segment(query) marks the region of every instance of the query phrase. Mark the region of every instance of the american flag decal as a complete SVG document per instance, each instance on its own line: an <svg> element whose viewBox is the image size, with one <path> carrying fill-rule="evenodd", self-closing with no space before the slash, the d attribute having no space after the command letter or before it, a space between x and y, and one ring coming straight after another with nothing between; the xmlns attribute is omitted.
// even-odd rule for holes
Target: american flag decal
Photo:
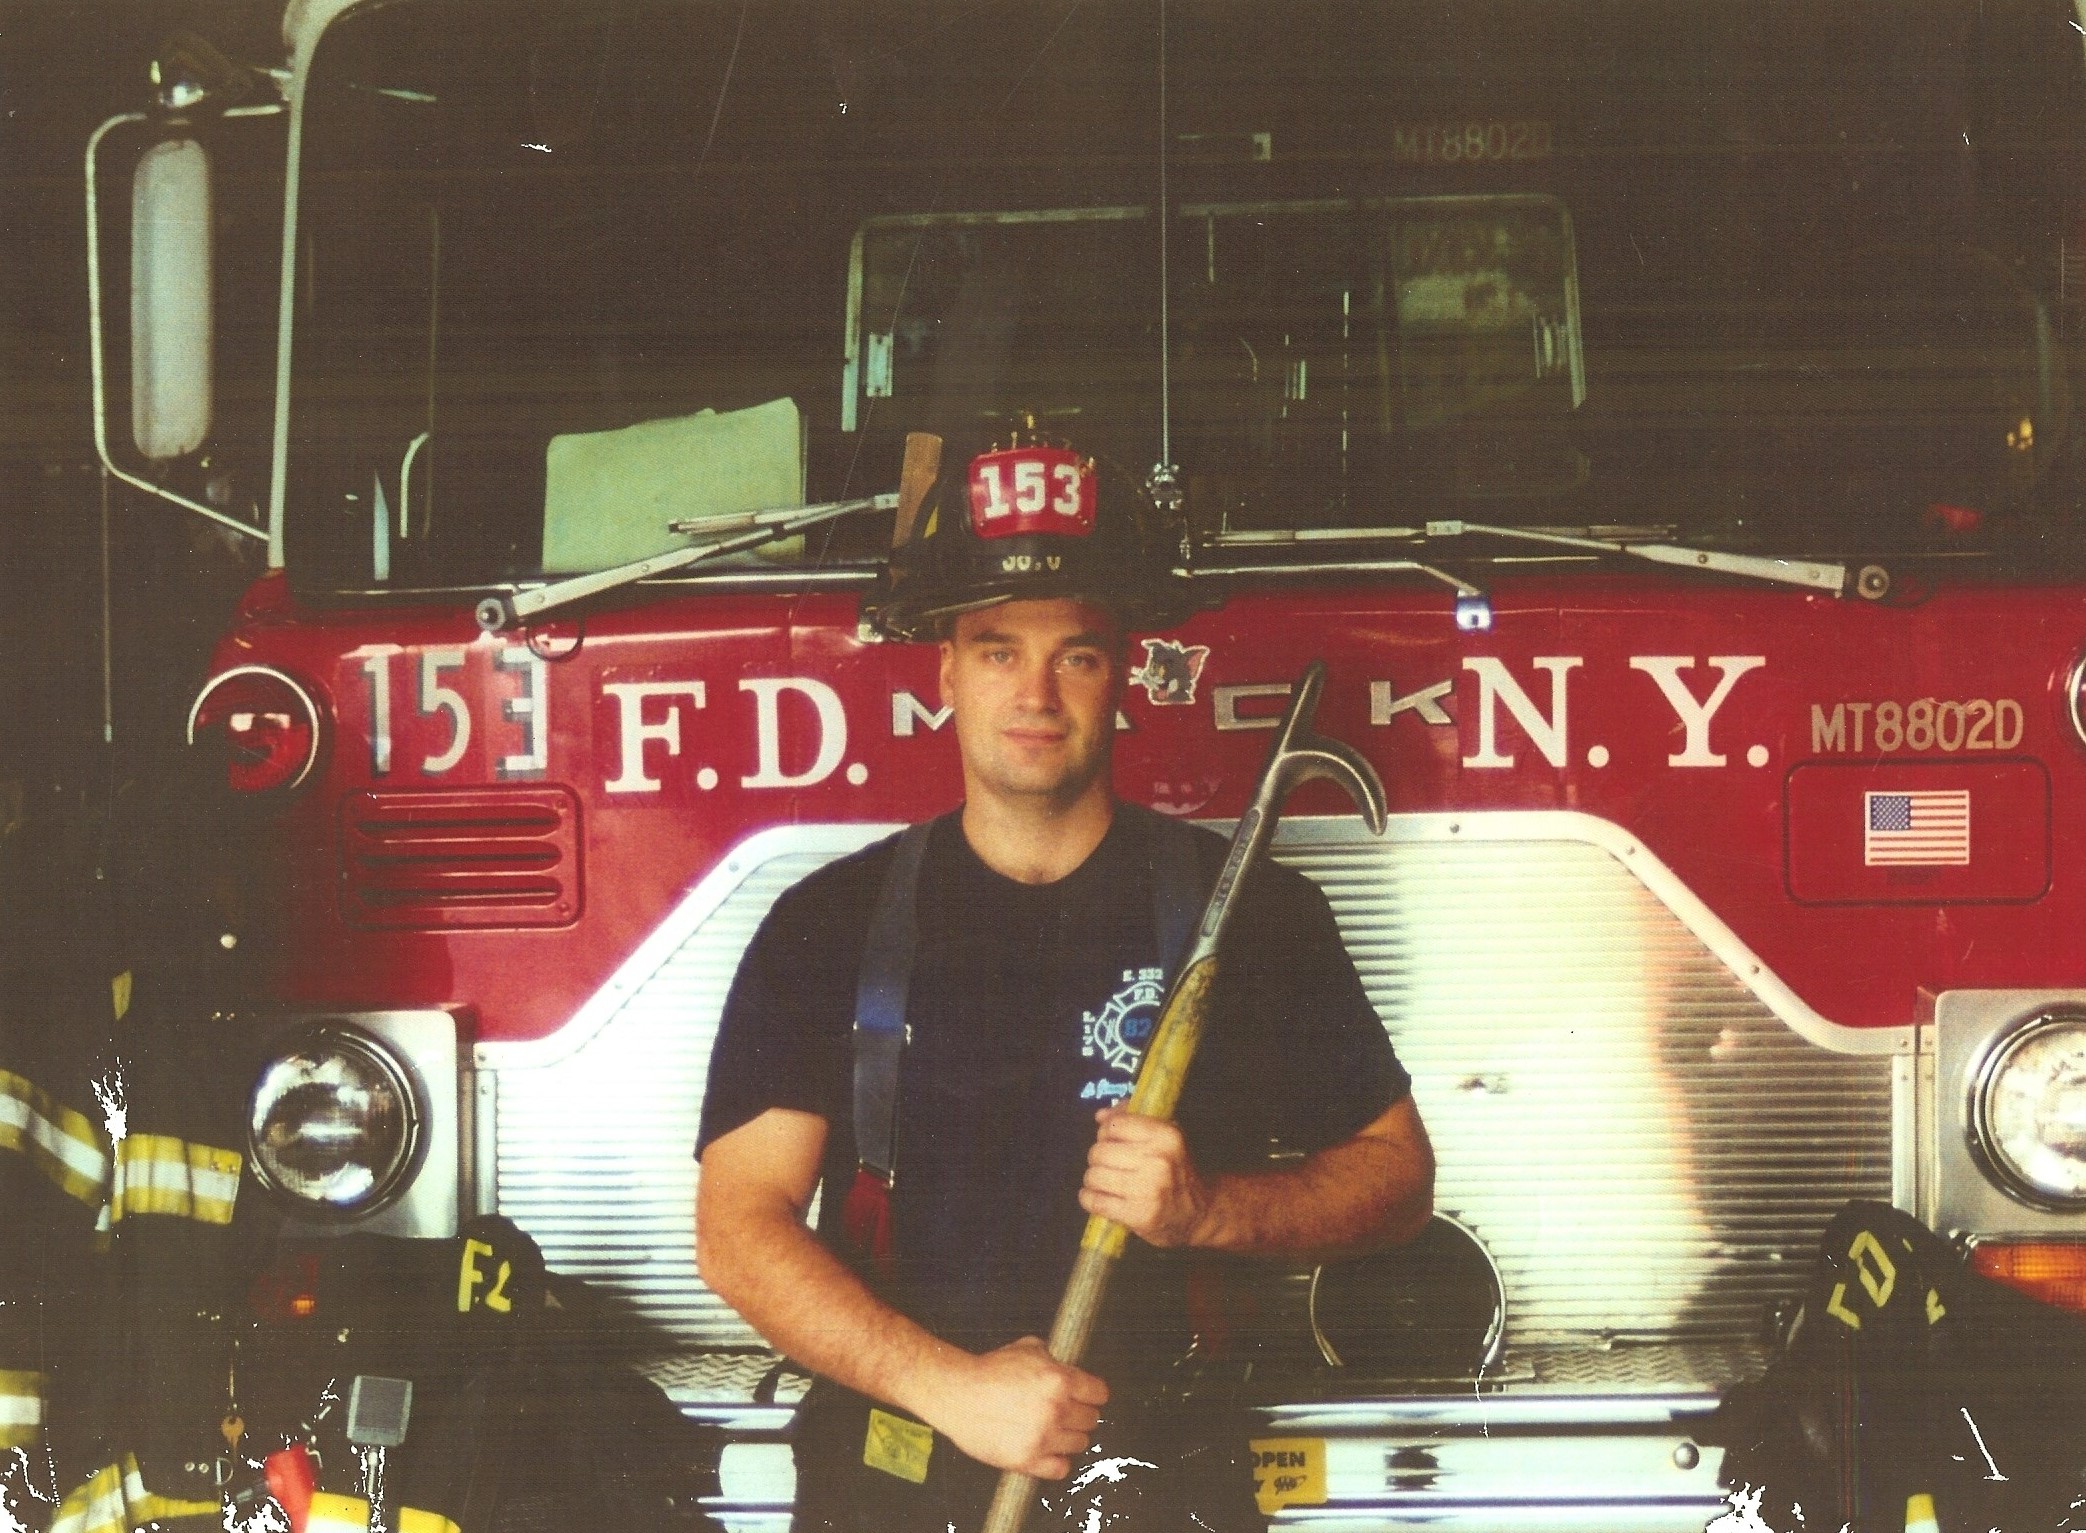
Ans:
<svg viewBox="0 0 2086 1533"><path fill-rule="evenodd" d="M1967 790L1929 791L1865 792L1864 865L1869 866L1966 866L1970 863L1969 794Z"/></svg>

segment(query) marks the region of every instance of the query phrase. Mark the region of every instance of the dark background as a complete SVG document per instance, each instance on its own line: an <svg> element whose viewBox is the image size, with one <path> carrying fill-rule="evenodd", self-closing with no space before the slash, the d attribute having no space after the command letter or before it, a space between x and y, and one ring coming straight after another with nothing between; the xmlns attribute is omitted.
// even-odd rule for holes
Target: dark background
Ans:
<svg viewBox="0 0 2086 1533"><path fill-rule="evenodd" d="M0 1024L21 994L20 964L101 967L116 919L106 896L125 850L135 851L180 768L175 748L210 646L238 592L259 569L260 546L211 532L199 517L113 486L106 498L93 444L85 271L84 148L93 129L110 115L150 104L150 60L171 36L192 30L242 64L282 63L278 0L0 0L0 655L0 964L12 981L0 993ZM127 197L127 182L105 165L104 196ZM107 317L120 332L128 320L120 302Z"/></svg>

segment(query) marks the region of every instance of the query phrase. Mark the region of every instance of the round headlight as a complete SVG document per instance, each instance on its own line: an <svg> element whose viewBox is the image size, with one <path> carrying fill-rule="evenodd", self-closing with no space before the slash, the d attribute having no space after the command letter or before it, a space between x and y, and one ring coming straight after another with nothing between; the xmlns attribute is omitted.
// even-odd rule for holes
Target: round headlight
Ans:
<svg viewBox="0 0 2086 1533"><path fill-rule="evenodd" d="M268 666L249 665L226 671L208 681L191 707L187 729L188 744L194 745L207 732L223 730L228 785L237 792L258 792L294 788L307 778L317 758L320 738L319 712L310 692L285 673Z"/></svg>
<svg viewBox="0 0 2086 1533"><path fill-rule="evenodd" d="M249 1117L250 1158L262 1183L307 1213L343 1217L372 1212L401 1190L414 1167L421 1140L419 1107L406 1068L374 1039L357 1031L329 1026L263 1068L252 1098Z"/></svg>
<svg viewBox="0 0 2086 1533"><path fill-rule="evenodd" d="M2060 1210L2086 1209L2086 1016L2045 1013L2016 1028L1991 1047L1975 1072L1970 1097L1972 1143L1989 1170L2018 1199L2035 1206Z"/></svg>

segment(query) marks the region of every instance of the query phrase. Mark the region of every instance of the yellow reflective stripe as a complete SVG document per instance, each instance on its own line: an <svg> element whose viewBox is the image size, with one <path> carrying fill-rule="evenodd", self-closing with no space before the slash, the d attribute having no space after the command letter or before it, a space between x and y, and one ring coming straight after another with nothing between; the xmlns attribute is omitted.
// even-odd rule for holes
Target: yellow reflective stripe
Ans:
<svg viewBox="0 0 2086 1533"><path fill-rule="evenodd" d="M109 1159L101 1129L84 1115L64 1105L22 1076L0 1069L0 1148L22 1153L67 1194L93 1206L101 1202L109 1179Z"/></svg>
<svg viewBox="0 0 2086 1533"><path fill-rule="evenodd" d="M204 1223L223 1225L231 1223L242 1161L236 1152L188 1142L167 1135L129 1134L118 1147L111 1206L114 1218L119 1221L127 1215L152 1214L191 1218Z"/></svg>
<svg viewBox="0 0 2086 1533"><path fill-rule="evenodd" d="M312 1496L304 1533L368 1533L370 1510L364 1499L319 1491Z"/></svg>
<svg viewBox="0 0 2086 1533"><path fill-rule="evenodd" d="M219 1518L219 1501L182 1500L154 1495L145 1489L134 1455L126 1455L120 1465L106 1465L64 1498L49 1533L124 1533L143 1524L197 1517Z"/></svg>
<svg viewBox="0 0 2086 1533"><path fill-rule="evenodd" d="M38 1438L44 1418L45 1375L39 1372L0 1369L0 1450L27 1447Z"/></svg>
<svg viewBox="0 0 2086 1533"><path fill-rule="evenodd" d="M65 1497L51 1526L50 1533L128 1533L127 1510L124 1502L121 1472L117 1466L110 1465L97 1472Z"/></svg>
<svg viewBox="0 0 2086 1533"><path fill-rule="evenodd" d="M461 1533L458 1524L442 1515L410 1507L399 1509L396 1533Z"/></svg>

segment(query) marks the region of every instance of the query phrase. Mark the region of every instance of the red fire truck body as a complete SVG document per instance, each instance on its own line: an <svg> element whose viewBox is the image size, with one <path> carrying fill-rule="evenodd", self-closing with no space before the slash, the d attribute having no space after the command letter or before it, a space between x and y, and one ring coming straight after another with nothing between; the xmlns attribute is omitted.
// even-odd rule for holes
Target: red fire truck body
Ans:
<svg viewBox="0 0 2086 1533"><path fill-rule="evenodd" d="M1591 572L1495 583L1492 631L1460 632L1440 596L1346 581L1302 591L1243 590L1156 642L1209 652L1188 686L1131 686L1116 755L1125 797L1219 824L1238 811L1291 678L1314 656L1332 667L1321 723L1368 753L1392 791L1389 839L1375 844L1332 796L1296 802L1281 849L1326 879L1373 990L1391 1016L1406 985L1438 987L1428 1020L1399 1031L1443 1155L1443 1203L1497 1249L1510 1305L1529 1287L1532 1352L1624 1345L1643 1367L1672 1335L1732 1338L1801 1273L1800 1233L1849 1194L1888 1196L1928 1211L1990 1207L1970 1168L1906 1134L1916 1117L1954 1115L1930 1074L1937 998L1978 1003L1977 1035L2075 1004L2078 885L2056 854L2084 760L2070 714L2081 598L2063 587L1951 588L1906 608ZM744 1347L698 1291L692 1269L692 1139L709 1028L757 904L820 860L952 804L959 791L929 648L860 642L850 595L678 598L546 628L533 644L483 634L457 610L391 613L382 639L293 606L266 583L219 655L221 668L270 665L310 686L326 724L318 767L282 827L295 866L288 1012L386 1033L401 1011L455 1016L476 1130L436 1182L535 1231L553 1265L623 1291L669 1334ZM1863 845L1869 800L1878 793L1968 794L1970 831L1945 863L1894 865ZM1613 1464L1593 1486L1520 1481L1539 1503L1626 1502L1646 1484ZM1352 1400L1325 1442L1434 1440L1388 1403L1356 1422ZM1997 657L1951 640L2033 611L2032 641ZM1675 1527L1715 1509L1710 1481L1668 1466ZM1922 748L1875 749L1877 713L1889 702L1922 721ZM1333 1503L1440 1506L1385 1482L1340 1490L1335 1446ZM1661 1394L1653 1412L1683 1460L1692 1401ZM690 1407L772 1430L737 1403L683 1384ZM2000 1227L2048 1233L2066 1219L2002 1207ZM655 1054L646 1010L663 1006L680 1047ZM1590 1224L1552 1230L1530 1203L1575 1207ZM1640 1408L1629 1387L1584 1415ZM1545 977L1591 987L1591 996L1545 992ZM1486 1496L1500 1489L1482 1462L1466 1471ZM1532 1051L1534 1018L1563 1036ZM1513 1426L1507 1399L1477 1408Z"/></svg>
<svg viewBox="0 0 2086 1533"><path fill-rule="evenodd" d="M1578 839L1653 859L1662 891L1689 891L1702 910L1690 923L1795 1022L1873 1030L1916 1024L1935 992L2070 983L2064 940L2086 897L2057 855L2077 733L2070 721L2082 597L2065 586L1950 587L1906 608L1714 587L1713 611L1686 578L1620 576L1496 583L1490 632L1459 632L1446 603L1426 587L1389 592L1348 579L1307 590L1242 594L1153 642L1209 652L1186 687L1131 686L1117 747L1117 791L1173 814L1222 820L1239 812L1293 678L1315 656L1331 668L1322 718L1376 762L1400 815L1578 814ZM852 596L660 601L511 639L483 634L464 612L390 613L379 644L262 586L218 656L220 670L269 664L323 688L328 742L316 788L293 811L296 864L328 872L298 884L290 997L319 1004L445 1005L467 992L483 1010L486 1041L525 1041L554 1033L656 926L661 911L753 831L790 822L897 825L942 812L961 796L929 647L861 642ZM1969 791L1976 803L1960 861L1897 865L1864 848L1864 794ZM1998 657L1966 636L2004 629L2041 637ZM1291 812L1338 813L1330 791Z"/></svg>
<svg viewBox="0 0 2086 1533"><path fill-rule="evenodd" d="M1567 6L1252 17L1097 20L888 16L817 53L733 12L659 6L612 38L577 21L457 59L468 3L294 7L287 25L291 171L267 574L219 644L191 729L228 738L233 786L272 795L283 966L267 1027L314 1064L347 1047L401 1104L381 1125L313 1096L317 1138L264 1086L254 1104L257 1167L308 1236L449 1236L473 1212L509 1215L560 1270L604 1288L678 1404L730 1435L712 1508L735 1526L779 1526L790 1488L767 1352L695 1277L693 1142L717 1011L753 926L792 880L960 796L932 647L879 641L860 619L891 532L872 514L522 612L531 595L744 527L750 513L894 490L901 427L991 437L1014 413L1141 469L1178 461L1192 617L1132 640L1114 762L1121 797L1221 828L1242 809L1290 686L1314 658L1330 669L1317 727L1366 754L1389 789L1390 829L1373 839L1330 788L1293 800L1275 850L1323 884L1436 1140L1440 1202L1494 1272L1504 1300L1467 1377L1336 1365L1300 1272L1271 1278L1254 1400L1266 1423L1264 1496L1287 1527L1700 1528L1725 1502L1700 1417L1763 1362L1764 1319L1799 1293L1825 1221L1850 1197L1891 1201L1950 1235L2061 1246L2086 1230L2077 1100L2086 1071L2086 876L2066 852L2086 830L2086 590L2077 573L2077 122L2084 62L2071 9L2023 3L1906 28L1872 72L1825 89L1801 64L1874 42L1882 12L1590 21ZM705 500L681 482L755 481L781 461L791 493ZM721 438L782 398L790 421L756 449ZM662 50L696 83L673 116L651 77ZM651 542L586 541L637 504ZM2013 112L1997 79L2051 107Z"/></svg>

